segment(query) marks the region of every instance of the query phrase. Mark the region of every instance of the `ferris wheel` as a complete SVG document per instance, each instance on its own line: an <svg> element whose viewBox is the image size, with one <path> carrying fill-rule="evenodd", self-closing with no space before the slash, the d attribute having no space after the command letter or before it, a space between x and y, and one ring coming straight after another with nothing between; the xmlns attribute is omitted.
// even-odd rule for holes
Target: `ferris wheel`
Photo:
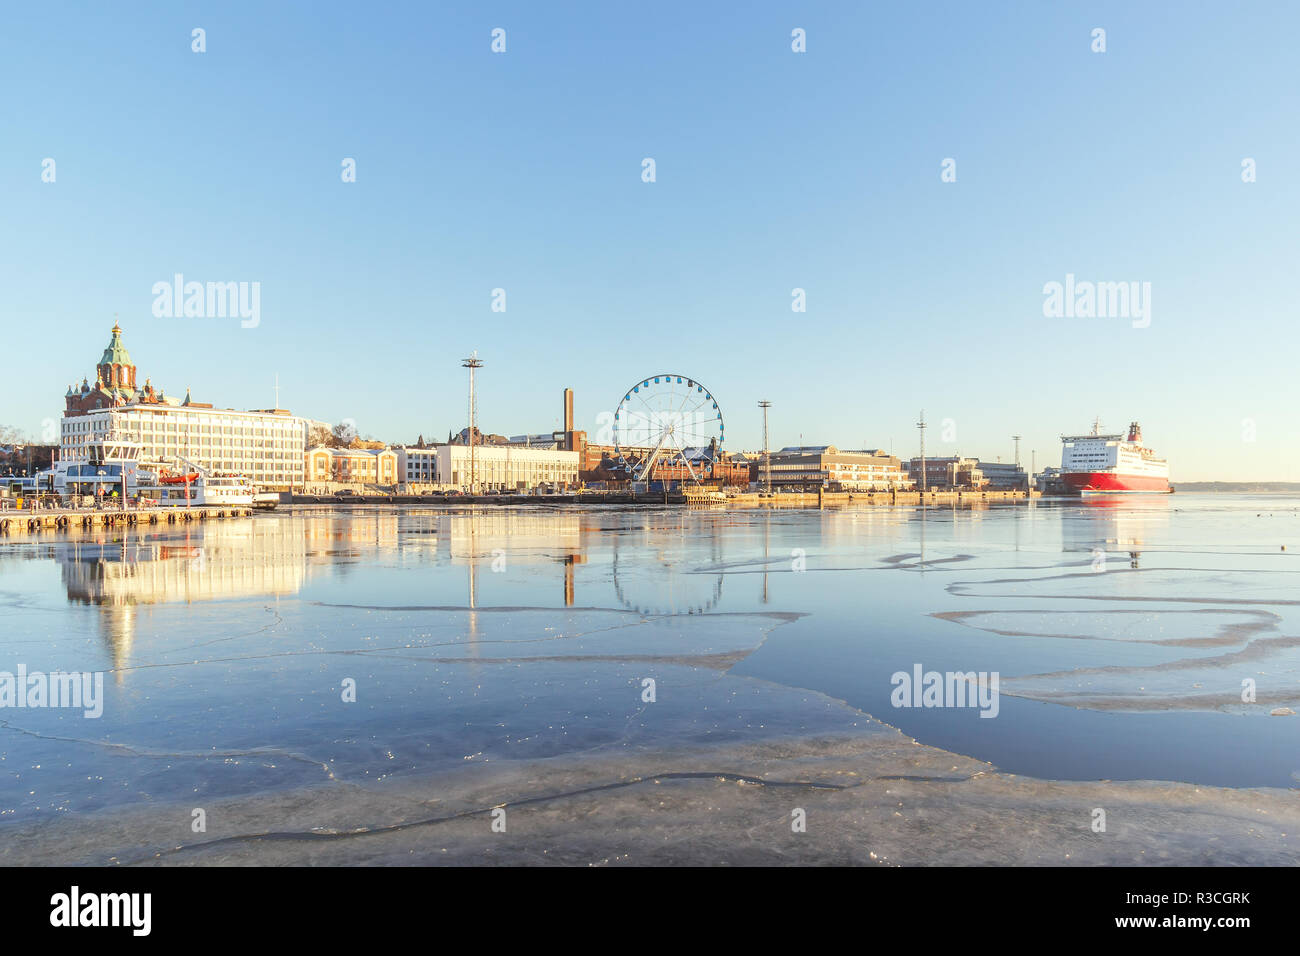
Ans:
<svg viewBox="0 0 1300 956"><path fill-rule="evenodd" d="M636 459L633 475L634 480L646 480L657 462L682 464L694 480L700 479L691 461L690 449L702 449L714 442L720 447L725 437L725 425L718 403L707 388L694 379L679 374L660 374L643 379L627 391L616 409L613 424L613 434L616 451L623 460Z"/></svg>

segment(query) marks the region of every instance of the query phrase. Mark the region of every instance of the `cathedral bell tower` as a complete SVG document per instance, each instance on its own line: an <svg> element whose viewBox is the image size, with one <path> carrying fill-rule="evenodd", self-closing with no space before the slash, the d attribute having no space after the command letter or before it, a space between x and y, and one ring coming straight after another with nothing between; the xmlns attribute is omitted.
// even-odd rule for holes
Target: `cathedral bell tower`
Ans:
<svg viewBox="0 0 1300 956"><path fill-rule="evenodd" d="M112 338L105 350L97 367L97 375L103 387L111 392L118 390L134 392L136 387L136 367L132 362L130 356L122 342L120 327L115 322L112 332Z"/></svg>

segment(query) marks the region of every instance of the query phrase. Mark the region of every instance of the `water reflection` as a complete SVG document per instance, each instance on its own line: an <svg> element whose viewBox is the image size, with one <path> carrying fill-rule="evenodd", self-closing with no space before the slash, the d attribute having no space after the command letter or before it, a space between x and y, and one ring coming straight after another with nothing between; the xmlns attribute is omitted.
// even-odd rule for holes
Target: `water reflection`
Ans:
<svg viewBox="0 0 1300 956"><path fill-rule="evenodd" d="M46 553L58 562L69 602L100 608L99 626L119 682L135 641L137 606L170 603L193 603L259 595L289 595L301 589L306 575L306 538L288 522L271 520L251 522L216 522L171 533L137 529L72 536L49 544Z"/></svg>
<svg viewBox="0 0 1300 956"><path fill-rule="evenodd" d="M1106 496L1083 498L1078 504L1077 512L1063 523L1063 547L1065 551L1112 552L1127 552L1132 568L1139 568L1141 553L1146 543L1167 530L1173 506L1168 495L1138 497Z"/></svg>
<svg viewBox="0 0 1300 956"><path fill-rule="evenodd" d="M337 759L359 774L456 765L471 758L576 753L583 749L840 730L871 714L924 741L1039 776L1142 776L1203 780L1216 759L1227 782L1289 780L1288 757L1258 755L1261 732L1282 752L1290 724L1267 716L1271 707L1296 707L1300 660L1291 613L1293 549L1240 551L1281 527L1258 517L1248 538L1239 513L1199 506L1178 514L1169 500L1095 500L1067 503L737 511L522 508L299 510L232 521L0 540L0 599L9 618L0 649L6 661L114 672L116 698L91 732L149 753L128 771L116 751L103 759L108 801L162 754L176 763L167 787L189 794L198 776L227 785L227 765L191 769L211 753L278 746L299 764L301 781ZM1003 676L1001 717L967 721L961 712L892 710L890 674L918 662L940 669L999 671ZM72 759L46 760L50 739L88 734L32 712L51 737L11 738L9 758L28 746L58 792L75 800L85 772ZM1140 571L1116 565L1094 575L1079 556L1098 550L1148 554ZM254 755L231 788L267 785L289 772ZM365 706L341 708L337 685L345 675L359 678ZM660 678L660 701L648 710L639 695L645 678ZM1259 705L1240 703L1241 677L1257 681ZM1214 721L1263 712L1253 727ZM1136 724L1140 708L1158 712L1164 723ZM1197 746L1207 727L1222 735L1222 744ZM1236 590L1247 582L1253 609Z"/></svg>
<svg viewBox="0 0 1300 956"><path fill-rule="evenodd" d="M610 511L544 512L478 508L454 512L415 509L399 513L306 512L164 529L154 526L107 532L73 532L42 544L40 555L57 560L70 602L103 607L103 632L118 660L130 655L135 605L294 595L319 573L346 579L356 567L381 559L397 568L439 567L463 569L465 609L480 610L482 575L524 566L535 576L555 568L560 607L576 607L580 582L599 589L584 598L589 606L613 599L614 605L652 616L705 614L722 604L725 572L761 540L759 604L773 601L773 573L789 572L800 554L851 550L909 534L909 523L919 526L919 565L924 568L927 522L988 508L986 501L947 508L877 508L823 513L814 526L796 512L725 513L672 510L628 514ZM1118 537L1092 527L1073 530L1067 550ZM798 526L800 548L773 547L774 528L782 539ZM598 556L598 573L579 575ZM468 619L471 636L477 631L477 616Z"/></svg>
<svg viewBox="0 0 1300 956"><path fill-rule="evenodd" d="M525 513L486 508L450 513L416 510L400 514L328 513L265 516L163 529L153 526L115 531L74 532L43 543L38 556L57 561L69 602L100 608L99 626L119 682L131 658L139 606L295 595L316 576L334 576L342 582L358 567L381 559L397 568L441 567L463 572L467 644L472 657L479 649L482 576L525 567L531 576L555 574L559 607L576 607L580 571L595 550L609 566L610 576L595 574L583 579L601 592L584 596L589 606L613 599L616 605L649 616L704 613L717 607L722 595L722 573L700 574L681 562L678 553L684 544L712 540L706 558L720 564L724 555L721 537L678 513L646 515L631 528L603 513Z"/></svg>

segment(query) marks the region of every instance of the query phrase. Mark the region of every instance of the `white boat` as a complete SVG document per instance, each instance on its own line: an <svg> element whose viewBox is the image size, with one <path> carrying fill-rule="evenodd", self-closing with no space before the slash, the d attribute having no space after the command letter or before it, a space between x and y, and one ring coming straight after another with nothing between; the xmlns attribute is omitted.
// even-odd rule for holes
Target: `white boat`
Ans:
<svg viewBox="0 0 1300 956"><path fill-rule="evenodd" d="M200 507L252 507L258 490L246 477L230 473L213 473L202 470L177 473L161 469L157 472L142 472L135 493L141 501L157 506Z"/></svg>
<svg viewBox="0 0 1300 956"><path fill-rule="evenodd" d="M85 458L74 461L56 461L51 468L38 473L36 479L37 491L57 494L63 497L92 497L96 499L129 498L134 495L140 469L141 444L115 435L107 435L86 446Z"/></svg>
<svg viewBox="0 0 1300 956"><path fill-rule="evenodd" d="M38 487L65 496L88 496L100 500L112 499L138 501L148 505L190 507L251 507L258 490L246 476L231 473L215 472L180 457L174 462L146 462L141 460L142 444L111 435L88 446L88 461L56 462L54 468L37 475Z"/></svg>

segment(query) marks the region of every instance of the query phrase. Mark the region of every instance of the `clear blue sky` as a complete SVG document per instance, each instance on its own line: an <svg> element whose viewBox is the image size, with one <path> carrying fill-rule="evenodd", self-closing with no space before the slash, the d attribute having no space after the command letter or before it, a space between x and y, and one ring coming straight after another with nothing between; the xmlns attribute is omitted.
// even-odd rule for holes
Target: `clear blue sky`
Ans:
<svg viewBox="0 0 1300 956"><path fill-rule="evenodd" d="M232 407L269 407L278 372L283 406L318 420L356 419L362 432L393 441L444 436L466 423L464 355L480 350L480 425L507 435L555 428L564 386L575 387L579 427L589 427L641 376L669 370L700 378L720 399L733 449L760 444L759 398L771 399L773 444L829 442L915 453L917 412L927 410L930 452L1010 458L1014 433L1045 462L1058 463L1060 432L1138 419L1177 479L1300 479L1295 346L1300 113L1296 4L1171 3L867 4L861 3L49 4L10 6L0 38L0 315L6 335L0 422L33 431L61 409L65 385L92 373L117 312L139 370L170 391ZM261 282L261 325L246 330L234 319L154 318L152 286L178 272L190 280ZM1151 327L1136 330L1127 319L1043 318L1043 286L1070 273L1082 280L1151 282ZM357 159L357 183L340 182L343 158ZM494 287L507 289L507 313L489 310ZM807 53L790 51L792 28L807 30ZM791 312L792 288L807 290L807 313ZM1256 159L1258 182L1241 182L1242 158ZM944 158L957 160L957 183L939 181ZM206 30L207 53L191 53L192 28ZM507 53L490 52L494 27L506 29ZM657 182L641 182L642 158L656 159ZM1105 54L1091 52L1093 27L1107 30ZM56 160L56 183L41 183L43 158ZM940 442L943 418L954 420L957 443ZM1243 418L1255 422L1256 441L1243 441Z"/></svg>

